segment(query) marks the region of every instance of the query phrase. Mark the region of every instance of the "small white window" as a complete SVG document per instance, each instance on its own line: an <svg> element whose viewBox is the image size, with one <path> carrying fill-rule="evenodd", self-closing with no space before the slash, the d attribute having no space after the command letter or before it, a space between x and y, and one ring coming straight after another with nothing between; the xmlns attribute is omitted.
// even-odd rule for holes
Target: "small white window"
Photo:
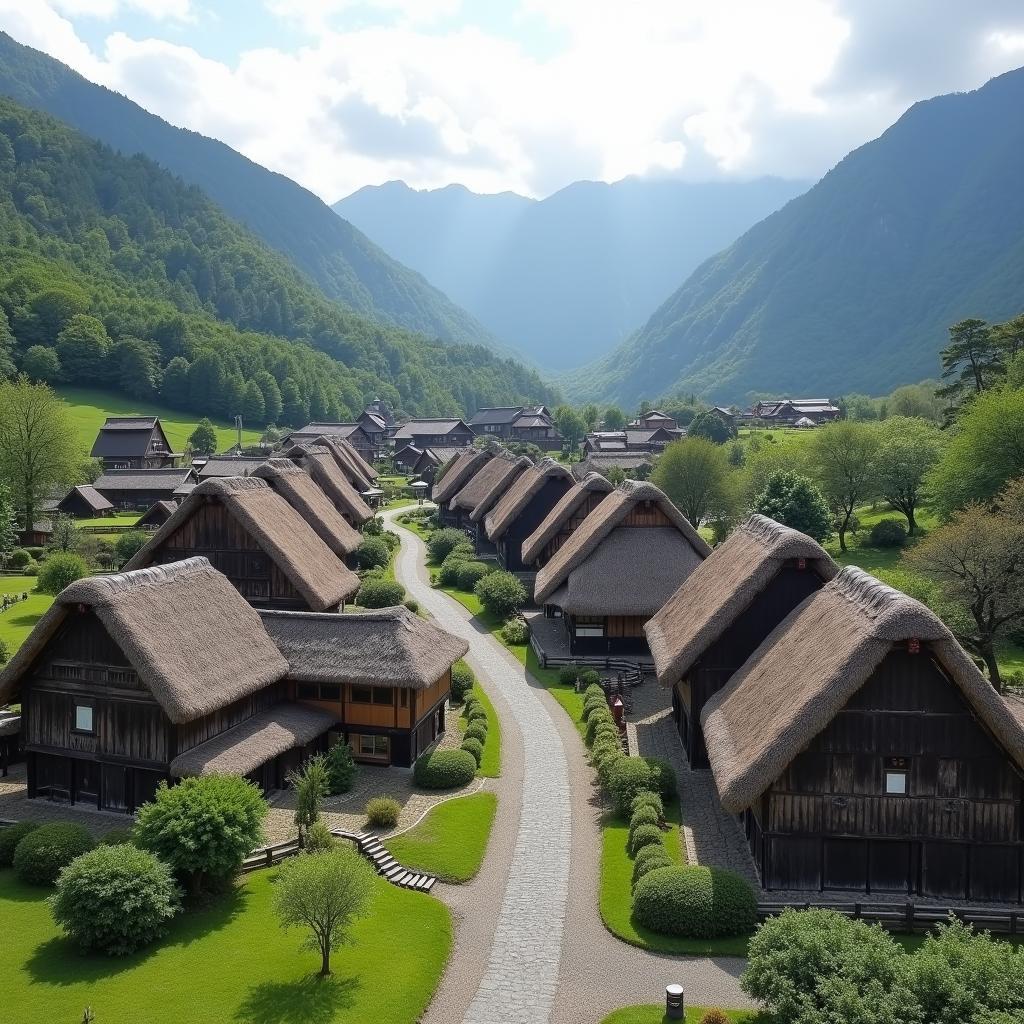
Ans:
<svg viewBox="0 0 1024 1024"><path fill-rule="evenodd" d="M93 707L86 705L75 705L75 727L76 731L85 732L93 732Z"/></svg>
<svg viewBox="0 0 1024 1024"><path fill-rule="evenodd" d="M887 771L885 775L885 790L886 794L895 795L907 795L907 773L902 771Z"/></svg>

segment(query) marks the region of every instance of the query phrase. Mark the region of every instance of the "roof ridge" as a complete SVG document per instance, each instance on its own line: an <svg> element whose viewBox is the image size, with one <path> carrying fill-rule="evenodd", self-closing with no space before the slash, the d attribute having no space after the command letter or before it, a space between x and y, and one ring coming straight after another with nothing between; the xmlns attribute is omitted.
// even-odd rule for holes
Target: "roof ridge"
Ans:
<svg viewBox="0 0 1024 1024"><path fill-rule="evenodd" d="M924 639L953 639L953 635L939 617L923 603L855 566L844 566L827 587L852 605L858 612L872 622L872 632L890 639L897 639L901 637L919 636Z"/></svg>
<svg viewBox="0 0 1024 1024"><path fill-rule="evenodd" d="M269 489L269 485L262 478L249 476L213 477L199 483L193 491L194 494L224 493L251 490Z"/></svg>
<svg viewBox="0 0 1024 1024"><path fill-rule="evenodd" d="M131 592L142 587L163 585L202 573L211 573L216 571L205 556L194 556L176 562L113 574L90 576L73 582L57 597L57 602L63 605L76 604L100 604L118 595Z"/></svg>

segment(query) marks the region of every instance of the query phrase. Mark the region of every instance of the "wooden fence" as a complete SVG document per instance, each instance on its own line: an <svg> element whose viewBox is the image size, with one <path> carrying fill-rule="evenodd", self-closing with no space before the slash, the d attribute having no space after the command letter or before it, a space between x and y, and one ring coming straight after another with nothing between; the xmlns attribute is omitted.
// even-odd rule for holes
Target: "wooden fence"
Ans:
<svg viewBox="0 0 1024 1024"><path fill-rule="evenodd" d="M841 903L819 902L785 902L762 902L758 904L758 917L760 921L780 914L786 909L804 910L825 909L834 911L852 919L879 924L890 931L904 933L924 932L954 917L980 930L986 930L995 934L1024 935L1024 912L996 908L974 907L970 908L917 905L911 902L898 903L862 902Z"/></svg>

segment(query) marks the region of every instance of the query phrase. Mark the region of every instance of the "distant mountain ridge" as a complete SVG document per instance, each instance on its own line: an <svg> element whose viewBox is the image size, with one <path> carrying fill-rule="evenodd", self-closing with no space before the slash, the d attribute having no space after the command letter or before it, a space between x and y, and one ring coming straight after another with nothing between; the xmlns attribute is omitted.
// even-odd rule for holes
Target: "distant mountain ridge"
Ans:
<svg viewBox="0 0 1024 1024"><path fill-rule="evenodd" d="M543 201L512 194L478 195L459 185L419 192L399 181L363 188L332 206L397 259L422 272L499 337L513 343L541 366L557 371L588 362L639 327L675 285L708 256L805 189L808 183L768 178L747 182L688 183L676 180L625 179L615 183L576 181Z"/></svg>
<svg viewBox="0 0 1024 1024"><path fill-rule="evenodd" d="M976 91L942 96L916 104L877 139L853 151L808 192L756 225L727 249L703 263L629 341L563 383L573 397L632 403L643 398L692 392L718 402L742 402L752 393L840 395L855 392L883 395L896 386L935 376L948 325L971 315L997 321L1018 314L1024 304L1024 189L1019 181L1024 152L1024 68L997 77Z"/></svg>
<svg viewBox="0 0 1024 1024"><path fill-rule="evenodd" d="M90 82L58 61L0 32L0 92L25 106L41 110L128 155L141 152L186 181L199 186L232 217L240 221L314 280L326 295L365 315L448 341L494 344L495 337L418 273L400 264L347 222L335 216L321 200L286 177L263 168L217 140L173 126L123 96Z"/></svg>

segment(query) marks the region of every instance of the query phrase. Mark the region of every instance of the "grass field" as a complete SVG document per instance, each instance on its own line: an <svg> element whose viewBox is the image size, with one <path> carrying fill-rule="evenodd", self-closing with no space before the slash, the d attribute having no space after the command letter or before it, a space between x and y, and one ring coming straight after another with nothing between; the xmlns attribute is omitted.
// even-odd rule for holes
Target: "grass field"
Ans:
<svg viewBox="0 0 1024 1024"><path fill-rule="evenodd" d="M188 438L202 417L194 414L173 410L155 403L134 400L102 390L60 387L57 392L67 405L78 432L83 449L88 453L106 416L151 415L158 416L168 439L175 451L183 451ZM219 452L225 450L237 442L237 435L234 427L211 417L217 428ZM242 431L243 444L257 443L263 430L247 430Z"/></svg>
<svg viewBox="0 0 1024 1024"><path fill-rule="evenodd" d="M135 525L141 516L139 512L127 512L119 514L113 514L109 516L79 520L77 524L81 527L97 528L106 527L130 527Z"/></svg>
<svg viewBox="0 0 1024 1024"><path fill-rule="evenodd" d="M233 893L206 909L187 912L176 919L166 939L130 957L83 956L57 931L44 900L48 890L24 886L9 870L0 872L0 918L4 923L4 955L0 962L1 1019L22 1024L81 1021L85 1006L91 1006L97 1024L139 1022L150 1024L284 1024L301 1021L313 1024L353 1024L371 1020L379 1024L413 1024L429 1002L450 953L453 933L448 909L438 900L375 880L369 915L359 920L352 931L353 942L332 954L333 977L318 980L319 956L300 949L301 932L281 930L272 907L275 870L249 874Z"/></svg>
<svg viewBox="0 0 1024 1024"><path fill-rule="evenodd" d="M603 1020L600 1024L672 1024L664 1013L664 1007L659 1005L645 1005L623 1008L614 1012ZM740 1010L724 1010L726 1017L730 1022L753 1024L757 1022L769 1023L768 1018L759 1013ZM691 1007L687 1006L685 1020L686 1024L698 1024L710 1007Z"/></svg>
<svg viewBox="0 0 1024 1024"><path fill-rule="evenodd" d="M21 601L5 612L0 612L0 638L7 650L9 656L13 655L29 634L37 621L53 602L52 596L35 592L37 578L28 576L5 576L0 576L0 594L20 594L27 591L29 596L27 601Z"/></svg>
<svg viewBox="0 0 1024 1024"><path fill-rule="evenodd" d="M480 792L446 801L433 808L421 822L409 831L385 842L385 846L404 868L427 872L448 883L465 883L478 873L485 854L497 806L497 797L491 792Z"/></svg>

